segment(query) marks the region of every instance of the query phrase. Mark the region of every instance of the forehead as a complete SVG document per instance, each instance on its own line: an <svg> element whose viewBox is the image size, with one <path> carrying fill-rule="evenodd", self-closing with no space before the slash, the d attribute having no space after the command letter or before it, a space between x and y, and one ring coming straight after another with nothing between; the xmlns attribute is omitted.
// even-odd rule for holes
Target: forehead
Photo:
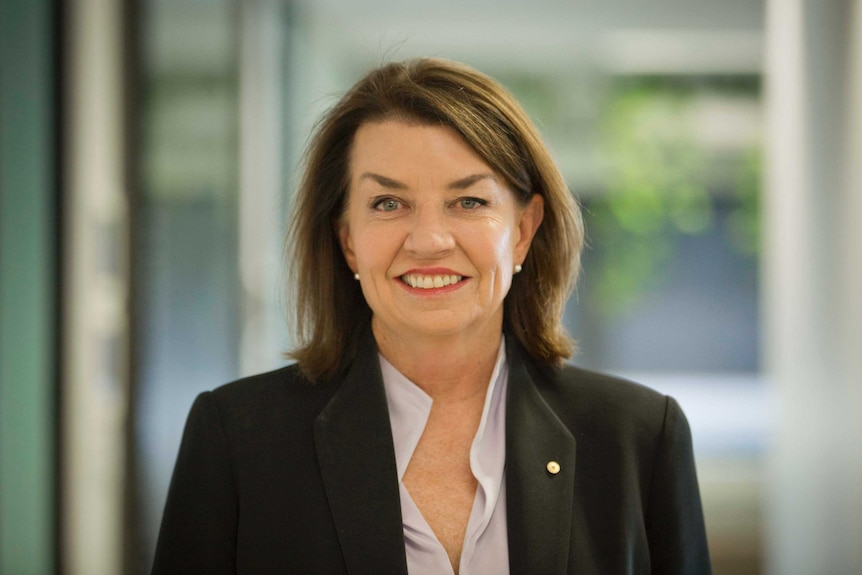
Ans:
<svg viewBox="0 0 862 575"><path fill-rule="evenodd" d="M362 171L370 169L392 172L405 172L426 171L440 173L460 172L466 170L492 170L488 165L452 127L399 120L385 120L376 122L367 122L361 125L356 132L350 152L349 163L351 179L360 175Z"/></svg>

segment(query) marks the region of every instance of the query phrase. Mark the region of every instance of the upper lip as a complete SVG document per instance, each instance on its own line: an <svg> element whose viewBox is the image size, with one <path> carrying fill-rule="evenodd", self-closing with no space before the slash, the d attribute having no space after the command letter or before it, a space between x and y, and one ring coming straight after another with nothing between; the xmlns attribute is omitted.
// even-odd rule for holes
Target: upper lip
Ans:
<svg viewBox="0 0 862 575"><path fill-rule="evenodd" d="M466 275L448 268L437 267L433 268L418 268L409 270L399 274L399 277L407 275L421 275L425 276L446 275L457 275L462 277L466 277Z"/></svg>

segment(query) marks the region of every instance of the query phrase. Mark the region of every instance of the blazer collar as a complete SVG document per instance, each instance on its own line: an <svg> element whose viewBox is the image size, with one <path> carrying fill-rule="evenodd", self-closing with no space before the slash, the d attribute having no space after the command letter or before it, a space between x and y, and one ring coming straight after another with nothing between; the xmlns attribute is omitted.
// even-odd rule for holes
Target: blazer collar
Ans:
<svg viewBox="0 0 862 575"><path fill-rule="evenodd" d="M373 335L368 328L362 337L357 356L333 397L315 421L314 434L319 466L348 573L368 573L407 574L396 464L387 404ZM570 549L575 465L575 439L542 397L525 363L524 354L515 338L507 337L507 354L509 373L506 421L506 495L510 573L566 573ZM548 472L548 462L559 463L559 473Z"/></svg>
<svg viewBox="0 0 862 575"><path fill-rule="evenodd" d="M361 340L356 358L340 385L339 389L315 421L314 434L319 466L348 573L376 573L407 574L400 502L392 436L376 345L371 330L367 329Z"/></svg>
<svg viewBox="0 0 862 575"><path fill-rule="evenodd" d="M571 538L575 464L575 438L542 397L526 365L523 352L514 337L510 337L507 352L509 360L509 376L506 432L507 452L506 475L507 513L510 569L512 573L535 573L562 574L567 572Z"/></svg>

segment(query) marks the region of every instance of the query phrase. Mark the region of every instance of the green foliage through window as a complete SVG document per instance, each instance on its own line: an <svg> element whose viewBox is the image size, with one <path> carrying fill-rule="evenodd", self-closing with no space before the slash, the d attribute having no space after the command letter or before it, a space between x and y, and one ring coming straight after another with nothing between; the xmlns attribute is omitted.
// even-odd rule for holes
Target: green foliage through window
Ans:
<svg viewBox="0 0 862 575"><path fill-rule="evenodd" d="M760 149L740 150L733 169L737 173L730 183L734 206L730 216L717 222L713 183L710 178L710 164L715 160L711 151L698 140L691 109L700 91L690 85L646 79L623 82L610 96L600 124L600 150L607 163L605 187L601 194L591 199L586 216L589 245L600 246L590 280L595 289L597 304L605 315L614 315L629 309L662 283L666 266L681 236L703 234L722 224L728 242L733 249L752 257L757 256L760 182Z"/></svg>

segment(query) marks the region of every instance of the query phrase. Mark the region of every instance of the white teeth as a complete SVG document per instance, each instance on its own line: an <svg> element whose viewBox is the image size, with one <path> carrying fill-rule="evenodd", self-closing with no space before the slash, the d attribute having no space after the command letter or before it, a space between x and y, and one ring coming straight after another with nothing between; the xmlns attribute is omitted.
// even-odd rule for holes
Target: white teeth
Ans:
<svg viewBox="0 0 862 575"><path fill-rule="evenodd" d="M405 274L401 279L413 288L426 289L440 288L457 283L463 279L463 276L457 275L435 275Z"/></svg>

